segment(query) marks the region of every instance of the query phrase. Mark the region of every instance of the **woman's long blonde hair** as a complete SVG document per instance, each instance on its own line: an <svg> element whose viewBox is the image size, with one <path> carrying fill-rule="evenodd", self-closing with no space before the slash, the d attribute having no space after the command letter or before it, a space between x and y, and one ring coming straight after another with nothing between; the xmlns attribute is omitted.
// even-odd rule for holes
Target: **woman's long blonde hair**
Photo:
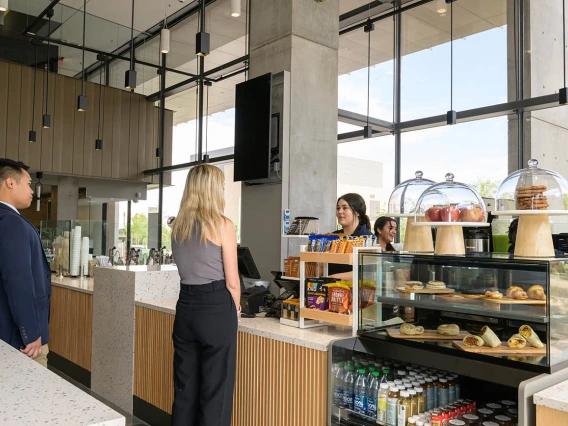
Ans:
<svg viewBox="0 0 568 426"><path fill-rule="evenodd" d="M200 233L199 238L202 243L207 244L207 236L221 238L221 230L225 220L224 211L225 206L224 195L224 175L220 169L212 165L204 164L192 168L188 174L178 216L173 223L172 230L172 237L176 242L181 243L189 240L196 231L196 225Z"/></svg>

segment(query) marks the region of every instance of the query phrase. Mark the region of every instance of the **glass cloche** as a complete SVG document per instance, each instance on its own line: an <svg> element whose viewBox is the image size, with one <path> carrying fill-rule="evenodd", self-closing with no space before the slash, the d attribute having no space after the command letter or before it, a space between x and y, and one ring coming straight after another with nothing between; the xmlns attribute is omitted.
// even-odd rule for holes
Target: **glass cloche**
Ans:
<svg viewBox="0 0 568 426"><path fill-rule="evenodd" d="M538 162L535 158L528 161L528 168L518 170L511 174L502 182L497 191L496 198L496 207L498 211L525 210L568 210L568 183L564 177L554 171L538 168Z"/></svg>
<svg viewBox="0 0 568 426"><path fill-rule="evenodd" d="M416 171L414 179L407 180L401 183L395 188L390 197L388 207L388 215L391 216L414 214L417 202L424 191L435 183L434 181L428 179L424 179L422 171Z"/></svg>
<svg viewBox="0 0 568 426"><path fill-rule="evenodd" d="M418 201L418 205L415 215L418 222L418 217L424 215L427 222L450 222L473 223L485 222L486 218L485 204L480 196L474 189L463 183L455 182L453 173L446 174L446 181L434 185L430 187L423 193Z"/></svg>

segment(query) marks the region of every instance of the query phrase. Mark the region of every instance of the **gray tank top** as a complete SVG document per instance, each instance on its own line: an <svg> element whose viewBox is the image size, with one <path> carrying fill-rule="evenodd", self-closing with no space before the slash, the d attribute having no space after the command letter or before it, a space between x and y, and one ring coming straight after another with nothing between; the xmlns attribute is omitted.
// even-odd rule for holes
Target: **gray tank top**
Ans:
<svg viewBox="0 0 568 426"><path fill-rule="evenodd" d="M172 248L174 259L178 269L182 284L191 285L201 285L225 279L222 255L222 248L208 240L206 245L199 240L199 228L197 228L190 240L180 244L172 237Z"/></svg>

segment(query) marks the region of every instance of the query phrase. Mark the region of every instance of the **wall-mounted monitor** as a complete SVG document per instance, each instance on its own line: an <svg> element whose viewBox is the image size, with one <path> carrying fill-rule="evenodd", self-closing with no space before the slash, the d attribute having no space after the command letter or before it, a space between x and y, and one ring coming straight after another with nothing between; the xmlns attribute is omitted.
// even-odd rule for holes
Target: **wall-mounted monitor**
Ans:
<svg viewBox="0 0 568 426"><path fill-rule="evenodd" d="M234 181L246 181L260 179L270 178L271 147L272 143L271 137L272 117L271 109L272 97L272 74L269 73L236 85L235 120L234 176Z"/></svg>

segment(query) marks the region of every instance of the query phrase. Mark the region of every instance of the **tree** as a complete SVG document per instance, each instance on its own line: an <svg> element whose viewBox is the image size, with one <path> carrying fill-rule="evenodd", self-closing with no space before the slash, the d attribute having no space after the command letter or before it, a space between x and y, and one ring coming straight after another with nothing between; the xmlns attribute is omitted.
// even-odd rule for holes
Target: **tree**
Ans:
<svg viewBox="0 0 568 426"><path fill-rule="evenodd" d="M469 185L478 192L481 197L486 198L493 198L495 197L500 184L500 181L493 181L489 179L481 180L483 179L477 179L479 180Z"/></svg>
<svg viewBox="0 0 568 426"><path fill-rule="evenodd" d="M167 226L163 226L162 229L162 246L166 246L166 250L171 251L171 231Z"/></svg>
<svg viewBox="0 0 568 426"><path fill-rule="evenodd" d="M132 245L139 245L146 246L148 241L148 217L143 214L137 213L132 217L131 222L131 231Z"/></svg>

